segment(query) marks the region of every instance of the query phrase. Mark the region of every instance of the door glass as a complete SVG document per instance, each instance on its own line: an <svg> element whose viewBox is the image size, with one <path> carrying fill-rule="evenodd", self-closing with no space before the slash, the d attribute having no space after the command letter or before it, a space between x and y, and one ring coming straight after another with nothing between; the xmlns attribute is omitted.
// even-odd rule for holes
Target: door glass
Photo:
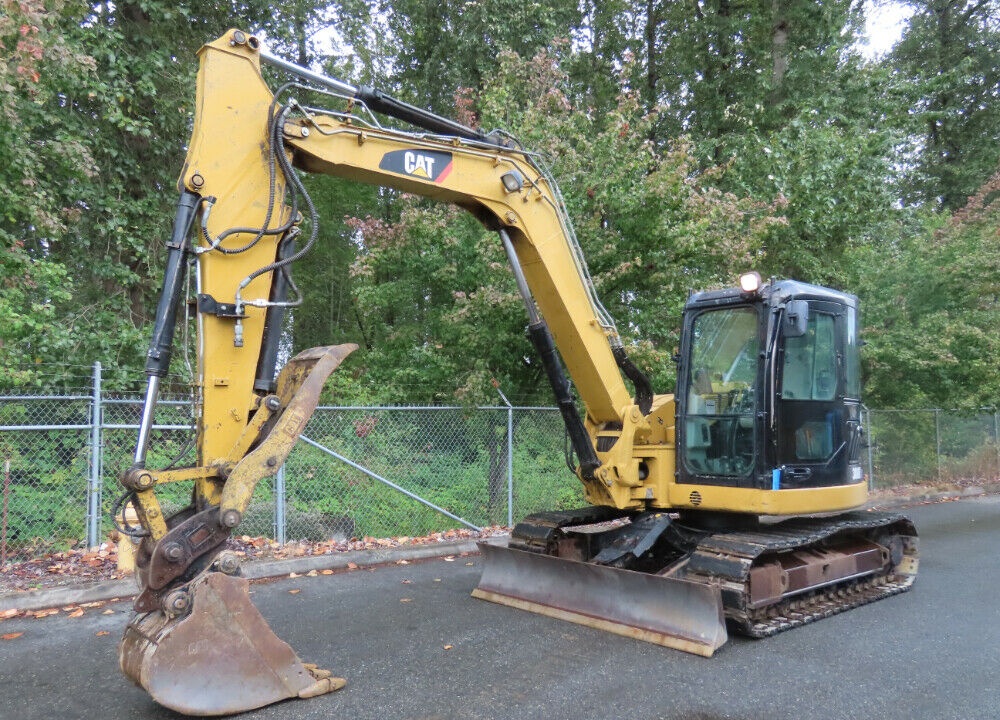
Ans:
<svg viewBox="0 0 1000 720"><path fill-rule="evenodd" d="M785 337L784 342L784 356L781 375L781 407L779 427L780 462L792 464L826 462L839 450L842 413L835 401L837 390L837 347L834 315L813 311L810 315L806 333L800 337Z"/></svg>
<svg viewBox="0 0 1000 720"><path fill-rule="evenodd" d="M700 474L735 476L747 475L753 468L754 452L753 422L755 409L754 390L757 375L758 353L758 318L755 308L745 307L710 311L701 314L694 319L688 368L685 427L686 449L684 456L689 472Z"/></svg>
<svg viewBox="0 0 1000 720"><path fill-rule="evenodd" d="M837 385L837 358L833 316L814 312L810 314L807 331L803 336L786 338L782 383L782 400L814 400L827 401L835 399Z"/></svg>

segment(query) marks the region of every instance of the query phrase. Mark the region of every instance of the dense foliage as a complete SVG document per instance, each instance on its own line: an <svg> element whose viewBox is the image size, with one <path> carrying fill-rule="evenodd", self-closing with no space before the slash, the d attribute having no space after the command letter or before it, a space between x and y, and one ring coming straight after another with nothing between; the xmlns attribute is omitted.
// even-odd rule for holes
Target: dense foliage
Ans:
<svg viewBox="0 0 1000 720"><path fill-rule="evenodd" d="M193 105L196 47L232 26L260 28L276 52L358 82L373 83L411 102L489 129L500 125L551 160L599 290L658 391L670 389L680 304L689 288L723 285L745 267L857 291L865 307L868 398L879 405L995 406L1000 385L997 326L1000 130L1000 6L996 0L911 0L912 15L899 43L884 57L866 58L857 51L865 7L845 0L705 0L696 3L608 0L565 2L363 0L297 1L275 8L252 0L211 6L180 1L113 4L65 0L0 0L0 384L10 387L38 382L37 363L103 363L112 383L138 378ZM494 379L515 400L549 402L523 331L524 317L497 241L457 210L327 178L307 179L325 222L313 260L296 269L308 301L291 323L295 347L352 340L364 347L332 381L340 400L411 402L495 401Z"/></svg>

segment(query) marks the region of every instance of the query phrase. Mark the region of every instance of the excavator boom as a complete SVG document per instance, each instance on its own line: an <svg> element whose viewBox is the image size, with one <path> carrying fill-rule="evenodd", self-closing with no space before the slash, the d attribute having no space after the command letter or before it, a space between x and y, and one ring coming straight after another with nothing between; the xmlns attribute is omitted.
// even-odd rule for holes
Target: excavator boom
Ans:
<svg viewBox="0 0 1000 720"><path fill-rule="evenodd" d="M299 660L271 631L251 603L234 558L222 552L227 538L240 524L259 481L277 472L311 416L326 378L356 346L316 348L299 353L275 376L284 314L301 300L289 269L315 243L318 214L298 176L299 170L383 185L460 205L500 236L528 310L531 333L565 419L586 483L615 503L635 504L624 487L613 500L596 470L607 463L595 454L591 433L598 423L618 423L634 404L618 369L642 380L625 356L612 321L596 297L557 187L538 159L505 136L489 136L369 89L356 88L263 53L255 36L234 29L200 50L195 120L179 184L180 196L146 369L149 381L133 464L121 478L139 518L137 568L141 590L119 651L122 671L165 706L193 715L239 712L291 697L307 697L341 688L344 682ZM197 331L197 463L192 467L156 470L146 462L160 381L170 366L174 335L185 308L193 308ZM156 492L163 484L193 480L192 504L169 517L164 514ZM296 77L275 96L262 78L262 61ZM382 127L373 110L419 126L417 133ZM562 361L588 404L586 421L578 414ZM184 298L188 268L193 272L196 297ZM333 107L322 111L297 99L307 97Z"/></svg>

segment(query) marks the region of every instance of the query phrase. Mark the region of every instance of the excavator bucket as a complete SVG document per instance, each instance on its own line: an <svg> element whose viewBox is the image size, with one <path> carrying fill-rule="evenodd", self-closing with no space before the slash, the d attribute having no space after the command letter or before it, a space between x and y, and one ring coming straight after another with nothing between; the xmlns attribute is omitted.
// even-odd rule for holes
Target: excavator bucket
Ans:
<svg viewBox="0 0 1000 720"><path fill-rule="evenodd" d="M481 581L472 593L474 597L611 632L621 635L708 657L728 640L719 588L682 580L565 559L479 542L485 565Z"/></svg>
<svg viewBox="0 0 1000 720"><path fill-rule="evenodd" d="M181 713L200 716L239 713L290 698L308 698L340 689L346 682L302 662L288 645L277 637L250 600L247 580L212 571L194 581L191 588L190 613L172 616L160 610L133 616L119 647L119 658L123 673L148 692L157 703Z"/></svg>

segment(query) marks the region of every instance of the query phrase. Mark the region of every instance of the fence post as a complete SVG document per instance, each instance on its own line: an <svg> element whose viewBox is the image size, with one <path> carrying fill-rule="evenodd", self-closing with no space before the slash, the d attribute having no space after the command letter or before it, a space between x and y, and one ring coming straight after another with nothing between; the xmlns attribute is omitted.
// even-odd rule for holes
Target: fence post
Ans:
<svg viewBox="0 0 1000 720"><path fill-rule="evenodd" d="M500 388L496 380L493 383L495 388L507 407L507 500L507 526L513 528L513 406Z"/></svg>
<svg viewBox="0 0 1000 720"><path fill-rule="evenodd" d="M102 483L102 423L101 392L102 371L101 362L94 362L93 373L91 407L91 446L90 477L88 483L87 512L87 544L90 549L99 545Z"/></svg>
<svg viewBox="0 0 1000 720"><path fill-rule="evenodd" d="M508 506L507 523L508 527L513 527L513 407L508 405L507 458Z"/></svg>
<svg viewBox="0 0 1000 720"><path fill-rule="evenodd" d="M275 479L274 493L275 497L275 508L274 527L275 539L279 546L283 546L286 541L286 505L285 466L284 464L278 469Z"/></svg>
<svg viewBox="0 0 1000 720"><path fill-rule="evenodd" d="M996 475L993 476L994 481L1000 480L1000 409L993 408L993 449L996 450L997 458L997 464Z"/></svg>
<svg viewBox="0 0 1000 720"><path fill-rule="evenodd" d="M6 564L7 558L7 541L8 521L11 459L8 454L4 459L3 493L2 524L2 533L0 533L0 565Z"/></svg>
<svg viewBox="0 0 1000 720"><path fill-rule="evenodd" d="M935 421L936 450L937 470L937 481L941 483L941 453L940 430L940 423L939 421L940 409L934 409Z"/></svg>
<svg viewBox="0 0 1000 720"><path fill-rule="evenodd" d="M1000 410L994 408L993 418L994 432L993 439L997 458L996 479L1000 481Z"/></svg>

